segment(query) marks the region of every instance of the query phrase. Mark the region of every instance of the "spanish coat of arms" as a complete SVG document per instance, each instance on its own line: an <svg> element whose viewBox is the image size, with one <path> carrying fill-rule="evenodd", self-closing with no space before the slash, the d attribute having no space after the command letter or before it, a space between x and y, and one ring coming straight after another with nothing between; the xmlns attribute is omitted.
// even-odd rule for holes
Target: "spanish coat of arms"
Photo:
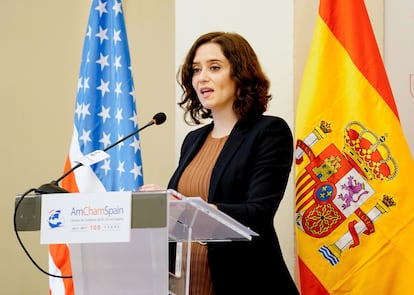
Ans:
<svg viewBox="0 0 414 295"><path fill-rule="evenodd" d="M298 139L295 154L296 164L302 164L306 156L310 162L299 173L296 178L296 226L309 236L316 238L327 237L344 222L348 222L348 231L342 235L340 239L329 245L324 245L318 250L331 265L335 265L339 262L342 252L348 248L358 246L360 242L359 237L362 233L368 235L375 232L374 222L385 213L389 212L391 207L396 205L393 197L385 194L379 197L370 184L371 181L392 181L398 173L398 169L389 149L385 143L386 137L377 135L364 127L361 123L355 121L348 123L344 129L343 145L341 149L332 143L315 156L312 147L327 136L332 130L329 122L323 121L304 140ZM367 213L360 208L367 200L374 196L378 199L375 205ZM355 214L357 219L351 217Z"/></svg>

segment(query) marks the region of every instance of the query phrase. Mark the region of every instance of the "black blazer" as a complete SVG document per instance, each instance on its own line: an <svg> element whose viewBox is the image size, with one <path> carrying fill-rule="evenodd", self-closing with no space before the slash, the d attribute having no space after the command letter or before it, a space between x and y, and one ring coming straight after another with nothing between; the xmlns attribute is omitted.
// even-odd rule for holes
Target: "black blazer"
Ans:
<svg viewBox="0 0 414 295"><path fill-rule="evenodd" d="M260 116L255 118L238 122L233 129L218 158L212 172L208 197L208 202L216 205L222 211L258 233L260 237L254 238L251 242L247 241L217 242L208 244L208 256L213 284L216 295L226 294L276 294L281 291L285 294L299 294L284 261L273 223L275 213L283 197L292 165L293 153L293 138L289 126L282 118L270 116ZM185 138L182 145L179 164L167 187L177 189L178 181L184 170L200 149L213 126L214 122L190 132Z"/></svg>

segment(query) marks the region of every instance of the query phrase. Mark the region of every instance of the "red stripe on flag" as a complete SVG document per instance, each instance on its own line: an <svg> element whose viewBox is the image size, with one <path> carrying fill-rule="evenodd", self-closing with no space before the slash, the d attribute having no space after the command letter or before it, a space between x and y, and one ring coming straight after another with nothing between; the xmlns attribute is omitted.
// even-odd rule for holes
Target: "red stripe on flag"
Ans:
<svg viewBox="0 0 414 295"><path fill-rule="evenodd" d="M75 192L79 192L74 173L70 173L69 175L62 180L62 187L66 189L68 191L73 193ZM66 160L64 170L65 172L70 170L71 168L70 157L68 156Z"/></svg>
<svg viewBox="0 0 414 295"><path fill-rule="evenodd" d="M299 257L298 261L301 277L301 294L304 295L311 294L326 295L324 294L329 295L328 291L321 285L318 279L303 262Z"/></svg>
<svg viewBox="0 0 414 295"><path fill-rule="evenodd" d="M72 274L69 249L66 244L50 244L49 247L49 253L52 258L54 263L61 273L61 276L71 276ZM73 295L74 293L73 282L72 278L67 278L65 279L61 279L63 283L65 290L65 295ZM54 294L53 290L49 290L49 294ZM59 295L61 294L56 294Z"/></svg>
<svg viewBox="0 0 414 295"><path fill-rule="evenodd" d="M57 268L61 271L61 276L72 276L72 271L70 259L70 253L68 245L64 244L50 244L49 247L49 254ZM71 192L79 192L76 182L74 173L71 173L62 180L62 187ZM73 295L74 291L73 278L68 278L66 279L61 279L64 286L65 292L64 294L55 294L58 295ZM68 171L72 168L71 165L69 155L67 157L64 168L64 172ZM53 290L49 289L49 294L54 295ZM58 280L60 278L52 278Z"/></svg>

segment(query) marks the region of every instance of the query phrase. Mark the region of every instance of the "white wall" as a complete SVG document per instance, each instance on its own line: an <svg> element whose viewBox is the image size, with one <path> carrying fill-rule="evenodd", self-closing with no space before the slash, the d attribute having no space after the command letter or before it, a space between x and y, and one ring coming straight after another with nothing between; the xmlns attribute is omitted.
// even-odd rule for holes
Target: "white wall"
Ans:
<svg viewBox="0 0 414 295"><path fill-rule="evenodd" d="M414 106L414 1L410 0L401 1L389 0L385 0L384 53L384 61L385 65L398 109L401 121L412 155L414 155L414 126L413 122Z"/></svg>
<svg viewBox="0 0 414 295"><path fill-rule="evenodd" d="M273 98L268 113L281 116L289 123L293 132L293 9L294 1L270 0L211 0L207 1L197 0L176 0L176 69L181 64L189 48L198 36L209 31L232 31L243 35L250 43L258 55L263 68L271 82L271 91ZM291 175L289 187L276 216L276 227L288 266L293 276L295 263L294 248L294 227L293 223L294 203L293 180ZM176 152L177 156L183 138L189 129L183 122L181 109L177 108L176 119ZM177 102L182 92L177 88Z"/></svg>

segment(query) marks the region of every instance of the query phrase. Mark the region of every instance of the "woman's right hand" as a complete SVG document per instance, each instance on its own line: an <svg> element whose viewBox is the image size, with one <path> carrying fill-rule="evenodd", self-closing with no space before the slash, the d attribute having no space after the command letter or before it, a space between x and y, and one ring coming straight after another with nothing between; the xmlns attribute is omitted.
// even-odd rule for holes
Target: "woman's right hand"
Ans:
<svg viewBox="0 0 414 295"><path fill-rule="evenodd" d="M166 190L166 189L160 186L161 185L153 184L145 184L140 187L139 187L138 191L159 191Z"/></svg>

